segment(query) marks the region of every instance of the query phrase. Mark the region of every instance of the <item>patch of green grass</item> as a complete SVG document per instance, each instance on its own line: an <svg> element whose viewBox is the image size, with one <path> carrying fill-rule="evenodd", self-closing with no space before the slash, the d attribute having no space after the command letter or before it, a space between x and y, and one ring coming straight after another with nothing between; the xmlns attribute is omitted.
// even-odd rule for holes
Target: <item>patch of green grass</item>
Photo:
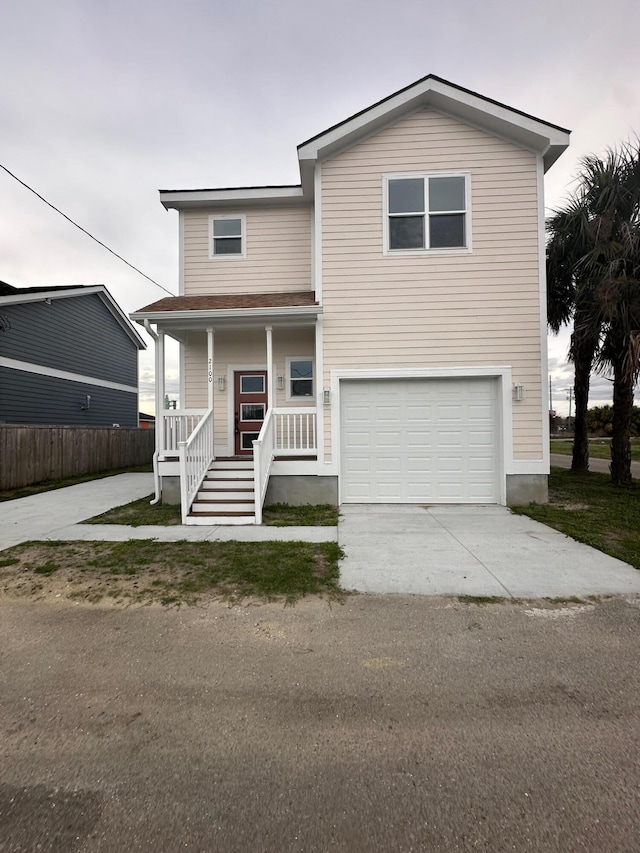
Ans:
<svg viewBox="0 0 640 853"><path fill-rule="evenodd" d="M488 604L496 604L503 603L509 599L503 596L484 596L464 595L460 595L456 597L460 603L481 605Z"/></svg>
<svg viewBox="0 0 640 853"><path fill-rule="evenodd" d="M338 507L330 504L295 506L291 506L287 504L274 504L263 507L263 524L270 526L337 526L339 513Z"/></svg>
<svg viewBox="0 0 640 853"><path fill-rule="evenodd" d="M149 505L153 495L147 497L109 510L84 522L90 524L120 524L136 527L147 525L181 525L181 511L179 506L161 504ZM263 508L263 525L268 526L336 526L338 522L338 507L329 505L290 506L286 504L274 504Z"/></svg>
<svg viewBox="0 0 640 853"><path fill-rule="evenodd" d="M33 570L36 574L49 575L59 570L60 565L53 561L49 560L43 564L34 567Z"/></svg>
<svg viewBox="0 0 640 853"><path fill-rule="evenodd" d="M160 525L165 526L182 524L180 505L160 504L151 505L150 501L154 498L152 493L146 497L111 509L101 514L84 521L85 524L119 524L134 527L149 525Z"/></svg>
<svg viewBox="0 0 640 853"><path fill-rule="evenodd" d="M513 513L525 515L550 526L573 538L626 562L640 570L640 483L634 482L630 487L618 488L612 486L609 475L592 472L585 474L573 474L570 470L552 467L549 482L549 504L514 508Z"/></svg>
<svg viewBox="0 0 640 853"><path fill-rule="evenodd" d="M6 567L12 565L13 565L19 562L18 558L7 558L9 559L4 559L0 560L0 568Z"/></svg>
<svg viewBox="0 0 640 853"><path fill-rule="evenodd" d="M610 439L606 438L595 438L589 440L589 455L593 458L610 460L611 456L610 449ZM563 439L552 439L550 443L551 453L555 453L572 456L572 441ZM640 460L640 438L631 438L631 458L636 461Z"/></svg>
<svg viewBox="0 0 640 853"><path fill-rule="evenodd" d="M0 491L0 502L25 497L82 483L94 480L101 479L123 473L145 473L152 472L152 463L130 468L124 468L114 469L67 478L51 480L32 485L18 489Z"/></svg>
<svg viewBox="0 0 640 853"><path fill-rule="evenodd" d="M123 542L83 542L81 551L73 548L80 543L63 543L67 548L60 548L60 543L40 542L23 543L9 550L11 558L42 575L58 572L65 583L74 585L73 597L94 601L106 596L141 603L192 604L211 596L234 602L245 599L282 600L289 605L307 595L320 595L339 602L346 594L339 586L338 562L343 555L337 543L277 542L158 542L154 540L132 540ZM20 578L20 564L0 576L5 589L10 591L12 578L17 585ZM55 563L49 559L52 544L56 546Z"/></svg>

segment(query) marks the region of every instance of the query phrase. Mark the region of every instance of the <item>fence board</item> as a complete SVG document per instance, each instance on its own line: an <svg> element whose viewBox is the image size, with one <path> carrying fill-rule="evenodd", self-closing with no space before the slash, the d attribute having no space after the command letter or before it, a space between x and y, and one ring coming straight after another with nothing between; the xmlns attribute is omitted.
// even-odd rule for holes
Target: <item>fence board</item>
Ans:
<svg viewBox="0 0 640 853"><path fill-rule="evenodd" d="M155 446L155 431L151 429L99 427L0 425L0 490L15 489L41 482L120 468L133 467L151 462Z"/></svg>

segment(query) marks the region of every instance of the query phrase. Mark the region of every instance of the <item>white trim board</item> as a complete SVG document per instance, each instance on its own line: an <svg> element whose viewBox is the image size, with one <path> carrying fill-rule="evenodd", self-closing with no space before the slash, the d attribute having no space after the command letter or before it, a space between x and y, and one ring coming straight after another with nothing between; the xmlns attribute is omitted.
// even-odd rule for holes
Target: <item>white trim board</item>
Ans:
<svg viewBox="0 0 640 853"><path fill-rule="evenodd" d="M138 394L138 388L93 377L31 363L25 362L10 358L0 357L0 367L17 370L89 385Z"/></svg>

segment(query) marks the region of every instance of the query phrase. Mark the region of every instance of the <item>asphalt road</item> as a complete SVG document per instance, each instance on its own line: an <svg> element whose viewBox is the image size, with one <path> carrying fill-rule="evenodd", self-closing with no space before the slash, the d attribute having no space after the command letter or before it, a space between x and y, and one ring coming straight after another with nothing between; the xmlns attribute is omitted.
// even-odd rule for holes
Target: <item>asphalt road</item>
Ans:
<svg viewBox="0 0 640 853"><path fill-rule="evenodd" d="M640 827L640 599L613 599L590 605L498 604L478 607L447 599L401 596L353 596L342 607L311 600L289 609L278 605L231 607L220 605L174 611L152 608L127 610L11 601L0 601L0 851L350 851L638 851Z"/></svg>

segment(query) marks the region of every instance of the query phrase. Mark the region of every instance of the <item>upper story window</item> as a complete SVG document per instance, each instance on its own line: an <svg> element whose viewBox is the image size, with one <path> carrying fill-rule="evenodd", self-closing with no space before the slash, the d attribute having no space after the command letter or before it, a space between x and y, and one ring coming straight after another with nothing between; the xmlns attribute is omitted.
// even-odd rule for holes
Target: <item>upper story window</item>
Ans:
<svg viewBox="0 0 640 853"><path fill-rule="evenodd" d="M390 177L385 179L386 228L385 239L385 253L410 252L470 250L469 179L468 174L434 174Z"/></svg>
<svg viewBox="0 0 640 853"><path fill-rule="evenodd" d="M244 215L213 215L209 217L210 231L210 257L214 258L221 257L237 257L244 258L246 254L246 224Z"/></svg>

